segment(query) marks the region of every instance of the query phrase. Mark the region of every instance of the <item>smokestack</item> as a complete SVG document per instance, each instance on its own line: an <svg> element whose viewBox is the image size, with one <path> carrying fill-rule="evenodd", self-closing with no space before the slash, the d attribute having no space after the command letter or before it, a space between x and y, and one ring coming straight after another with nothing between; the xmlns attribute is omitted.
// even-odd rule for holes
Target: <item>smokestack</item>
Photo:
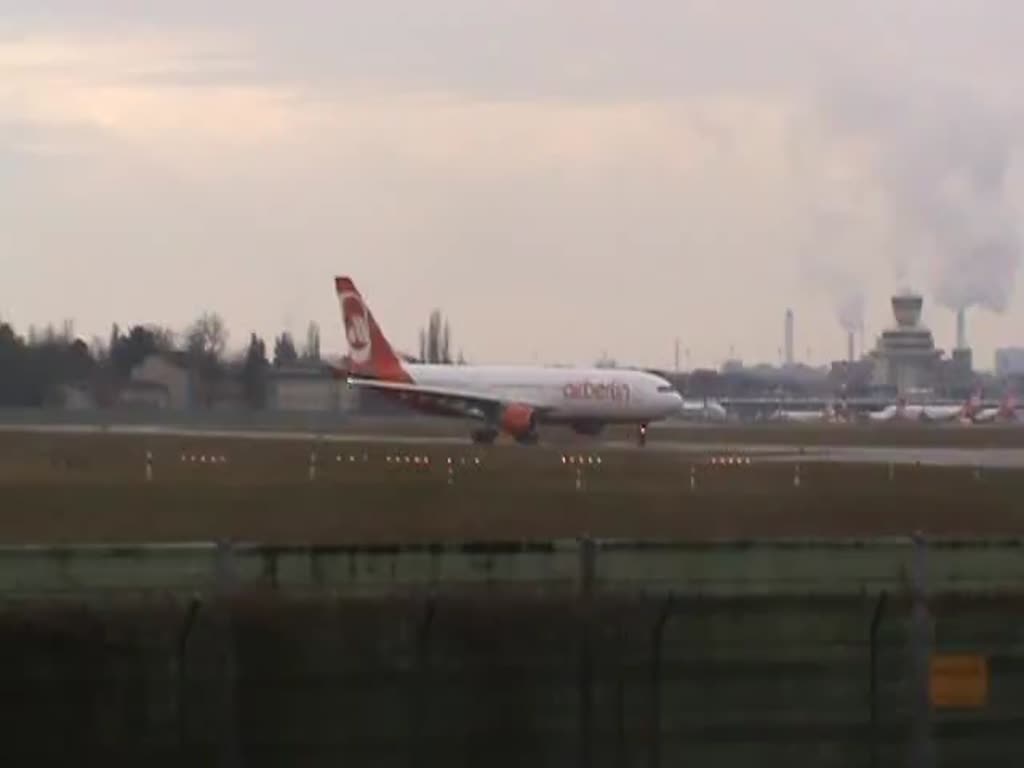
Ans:
<svg viewBox="0 0 1024 768"><path fill-rule="evenodd" d="M794 363L794 318L792 309L787 309L785 316L785 333L784 346L785 354L784 361L786 366L792 366Z"/></svg>
<svg viewBox="0 0 1024 768"><path fill-rule="evenodd" d="M965 308L961 307L957 312L956 319L956 349L967 349L966 327Z"/></svg>
<svg viewBox="0 0 1024 768"><path fill-rule="evenodd" d="M855 335L853 331L849 331L847 341L848 351L847 349L848 357L848 362L851 363L855 362Z"/></svg>

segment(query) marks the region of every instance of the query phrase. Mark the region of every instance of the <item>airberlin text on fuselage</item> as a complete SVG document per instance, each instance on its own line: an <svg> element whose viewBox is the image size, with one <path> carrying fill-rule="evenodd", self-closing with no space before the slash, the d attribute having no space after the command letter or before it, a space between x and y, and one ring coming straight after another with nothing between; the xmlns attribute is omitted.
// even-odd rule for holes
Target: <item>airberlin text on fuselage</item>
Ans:
<svg viewBox="0 0 1024 768"><path fill-rule="evenodd" d="M630 398L630 389L628 384L622 384L614 382L601 382L584 381L567 383L563 388L563 398L570 400L609 400L619 402L628 402Z"/></svg>

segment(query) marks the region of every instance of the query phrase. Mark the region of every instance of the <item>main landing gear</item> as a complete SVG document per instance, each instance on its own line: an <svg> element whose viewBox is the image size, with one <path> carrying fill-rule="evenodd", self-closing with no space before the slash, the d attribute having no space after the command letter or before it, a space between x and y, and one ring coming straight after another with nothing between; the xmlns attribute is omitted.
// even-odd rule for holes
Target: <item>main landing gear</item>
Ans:
<svg viewBox="0 0 1024 768"><path fill-rule="evenodd" d="M480 428L475 430L471 434L471 438L474 444L485 445L492 445L500 433L497 429L489 428ZM537 432L532 431L525 434L521 435L515 437L517 443L524 445L536 445L539 441L539 436Z"/></svg>
<svg viewBox="0 0 1024 768"><path fill-rule="evenodd" d="M481 428L474 430L471 434L471 438L474 444L490 445L494 443L498 435L498 431L492 428Z"/></svg>

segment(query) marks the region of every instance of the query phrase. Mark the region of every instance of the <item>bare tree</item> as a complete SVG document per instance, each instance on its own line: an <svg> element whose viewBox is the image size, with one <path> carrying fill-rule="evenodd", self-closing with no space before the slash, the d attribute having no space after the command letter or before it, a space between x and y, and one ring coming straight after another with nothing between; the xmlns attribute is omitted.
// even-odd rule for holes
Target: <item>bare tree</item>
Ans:
<svg viewBox="0 0 1024 768"><path fill-rule="evenodd" d="M293 339L289 333L285 331L280 336L275 339L273 364L278 367L290 365L294 363L298 360L298 356Z"/></svg>
<svg viewBox="0 0 1024 768"><path fill-rule="evenodd" d="M186 348L192 355L214 361L222 360L227 345L228 333L223 320L217 313L205 312L186 330Z"/></svg>
<svg viewBox="0 0 1024 768"><path fill-rule="evenodd" d="M428 357L427 362L436 363L440 361L440 337L441 317L438 309L431 312L428 323L427 340L427 349Z"/></svg>
<svg viewBox="0 0 1024 768"><path fill-rule="evenodd" d="M321 358L320 345L320 328L315 322L311 322L307 330L306 344L303 353L303 359L310 361L319 361Z"/></svg>
<svg viewBox="0 0 1024 768"><path fill-rule="evenodd" d="M449 322L437 308L431 311L426 328L420 328L419 337L419 358L422 362L437 364L453 364L452 345L452 336Z"/></svg>
<svg viewBox="0 0 1024 768"><path fill-rule="evenodd" d="M267 370L269 366L266 356L266 347L264 341L255 334L251 334L249 347L245 357L242 372L242 379L246 401L251 408L257 409L265 407L267 399Z"/></svg>
<svg viewBox="0 0 1024 768"><path fill-rule="evenodd" d="M439 347L439 362L446 364L452 364L452 359L450 353L450 327L447 319L445 319L441 333L441 337Z"/></svg>
<svg viewBox="0 0 1024 768"><path fill-rule="evenodd" d="M176 349L176 343L177 335L172 329L155 324L150 324L145 327L151 335L156 349L162 352L169 352Z"/></svg>

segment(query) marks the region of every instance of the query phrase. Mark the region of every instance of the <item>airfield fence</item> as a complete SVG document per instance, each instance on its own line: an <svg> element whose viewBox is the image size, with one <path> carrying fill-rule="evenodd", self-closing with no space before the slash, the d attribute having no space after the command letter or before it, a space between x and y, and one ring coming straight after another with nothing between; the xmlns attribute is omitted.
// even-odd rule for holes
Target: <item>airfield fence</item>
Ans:
<svg viewBox="0 0 1024 768"><path fill-rule="evenodd" d="M687 543L590 541L325 549L217 545L0 549L0 673L7 698L5 751L18 762L67 756L109 763L245 765L413 765L456 764L620 766L794 764L846 766L1014 764L1024 757L1019 731L1024 709L1024 651L1019 617L1024 606L1024 543L1012 540L978 542L881 540Z"/></svg>

